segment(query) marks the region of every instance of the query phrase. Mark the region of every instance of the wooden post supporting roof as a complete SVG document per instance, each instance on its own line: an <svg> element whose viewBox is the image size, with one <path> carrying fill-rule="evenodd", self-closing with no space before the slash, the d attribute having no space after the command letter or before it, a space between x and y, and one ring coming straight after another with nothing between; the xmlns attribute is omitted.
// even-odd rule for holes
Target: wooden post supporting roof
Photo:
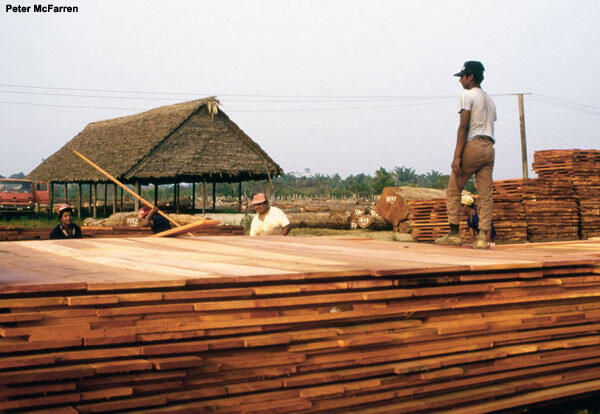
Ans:
<svg viewBox="0 0 600 414"><path fill-rule="evenodd" d="M88 205L88 216L93 216L92 205L92 185L90 182L89 187L89 192L88 196L89 200Z"/></svg>
<svg viewBox="0 0 600 414"><path fill-rule="evenodd" d="M104 199L103 214L105 218L107 215L107 210L108 192L108 183L104 183Z"/></svg>
<svg viewBox="0 0 600 414"><path fill-rule="evenodd" d="M154 185L154 205L157 206L158 204L158 185L156 182Z"/></svg>
<svg viewBox="0 0 600 414"><path fill-rule="evenodd" d="M82 200L82 184L80 181L78 184L78 209L77 207L78 213L78 218L81 218L81 212L83 203Z"/></svg>
<svg viewBox="0 0 600 414"><path fill-rule="evenodd" d="M136 180L135 183L135 192L139 195L141 195L141 185L139 180ZM140 201L136 198L134 203L136 212L139 211L140 207Z"/></svg>
<svg viewBox="0 0 600 414"><path fill-rule="evenodd" d="M241 214L242 208L242 201L241 197L242 191L242 181L238 182L238 212L240 212Z"/></svg>
<svg viewBox="0 0 600 414"><path fill-rule="evenodd" d="M202 196L202 206L203 204L202 210L202 214L205 215L206 213L206 194L207 190L206 185L206 181L203 181Z"/></svg>
<svg viewBox="0 0 600 414"><path fill-rule="evenodd" d="M93 186L93 194L92 198L93 208L93 218L97 218L97 187L98 183L94 181Z"/></svg>
<svg viewBox="0 0 600 414"><path fill-rule="evenodd" d="M212 211L215 212L216 212L216 181L213 181L212 192Z"/></svg>
<svg viewBox="0 0 600 414"><path fill-rule="evenodd" d="M53 212L54 196L54 182L51 181L49 184L50 184L49 189L49 210L51 214Z"/></svg>
<svg viewBox="0 0 600 414"><path fill-rule="evenodd" d="M196 184L194 181L192 184L192 214L194 213L195 209L196 191Z"/></svg>
<svg viewBox="0 0 600 414"><path fill-rule="evenodd" d="M115 184L113 184L112 201L112 213L115 214L117 209L117 185Z"/></svg>

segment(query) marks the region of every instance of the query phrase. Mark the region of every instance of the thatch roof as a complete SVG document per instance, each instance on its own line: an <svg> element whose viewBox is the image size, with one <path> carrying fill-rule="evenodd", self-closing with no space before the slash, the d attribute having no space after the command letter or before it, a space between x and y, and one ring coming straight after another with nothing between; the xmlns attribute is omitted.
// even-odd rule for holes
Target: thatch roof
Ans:
<svg viewBox="0 0 600 414"><path fill-rule="evenodd" d="M71 150L75 149L120 180L129 183L139 180L143 183L154 182L161 183L203 181L231 182L263 179L283 173L282 169L222 111L216 109L216 98L207 98L161 107L135 115L91 123L69 142L30 173L28 178L43 181L70 182L105 182L107 178L75 155Z"/></svg>

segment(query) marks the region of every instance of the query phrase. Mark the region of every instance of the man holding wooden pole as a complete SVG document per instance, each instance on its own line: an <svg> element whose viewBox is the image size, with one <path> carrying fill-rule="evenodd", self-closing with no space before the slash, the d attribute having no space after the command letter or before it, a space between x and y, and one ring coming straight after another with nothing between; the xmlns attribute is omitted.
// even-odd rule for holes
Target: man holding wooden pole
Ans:
<svg viewBox="0 0 600 414"><path fill-rule="evenodd" d="M446 192L448 217L451 232L435 241L436 244L447 245L462 245L459 229L459 224L461 208L461 194L468 180L475 174L479 200L480 230L473 244L473 248L482 249L488 248L488 235L491 230L493 208L492 191L492 176L495 157L494 142L494 123L496 119L496 110L494 102L480 86L483 79L484 66L479 61L467 61L459 72L455 73L464 89L460 96L458 109L460 120L450 179Z"/></svg>

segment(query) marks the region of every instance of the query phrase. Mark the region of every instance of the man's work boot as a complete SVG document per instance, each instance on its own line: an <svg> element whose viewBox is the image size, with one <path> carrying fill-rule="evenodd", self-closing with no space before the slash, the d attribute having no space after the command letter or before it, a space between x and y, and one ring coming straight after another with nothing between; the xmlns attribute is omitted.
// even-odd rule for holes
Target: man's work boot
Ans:
<svg viewBox="0 0 600 414"><path fill-rule="evenodd" d="M460 227L457 225L450 224L450 232L444 236L439 238L434 241L435 244L441 245L445 245L458 246L462 245L462 241L461 236L458 229Z"/></svg>
<svg viewBox="0 0 600 414"><path fill-rule="evenodd" d="M476 249L487 249L489 248L488 241L488 236L487 231L483 230L480 230L480 231L477 235L473 244L473 248Z"/></svg>

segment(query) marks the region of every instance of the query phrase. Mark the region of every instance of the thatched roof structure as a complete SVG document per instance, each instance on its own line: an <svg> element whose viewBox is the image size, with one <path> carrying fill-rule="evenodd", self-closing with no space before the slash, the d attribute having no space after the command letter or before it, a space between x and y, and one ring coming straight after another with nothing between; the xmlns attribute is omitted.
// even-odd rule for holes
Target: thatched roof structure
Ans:
<svg viewBox="0 0 600 414"><path fill-rule="evenodd" d="M106 182L107 178L75 155L71 150L75 149L120 180L129 183L139 180L142 184L149 183L196 182L200 181L233 182L264 179L283 173L281 167L275 162L223 112L217 109L217 100L213 97L156 108L139 114L91 123L81 132L31 172L27 178L43 181L66 182Z"/></svg>

